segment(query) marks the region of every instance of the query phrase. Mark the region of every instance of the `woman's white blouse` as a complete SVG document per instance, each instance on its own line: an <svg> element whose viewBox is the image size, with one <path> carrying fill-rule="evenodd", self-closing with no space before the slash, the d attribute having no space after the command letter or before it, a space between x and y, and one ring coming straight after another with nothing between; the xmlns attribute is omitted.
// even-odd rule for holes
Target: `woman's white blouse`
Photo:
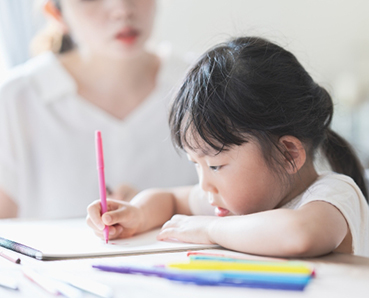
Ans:
<svg viewBox="0 0 369 298"><path fill-rule="evenodd" d="M112 190L123 182L139 189L193 184L197 180L195 170L184 155L180 155L174 148L171 142L168 124L168 105L174 92L173 86L178 85L185 72L186 64L172 58L163 60L156 88L149 98L127 117L122 121L115 118L78 95L76 83L52 53L46 53L13 70L8 78L0 87L0 188L18 203L20 217L55 218L85 216L88 204L99 198L94 139L94 130L101 130L104 150L106 183Z"/></svg>

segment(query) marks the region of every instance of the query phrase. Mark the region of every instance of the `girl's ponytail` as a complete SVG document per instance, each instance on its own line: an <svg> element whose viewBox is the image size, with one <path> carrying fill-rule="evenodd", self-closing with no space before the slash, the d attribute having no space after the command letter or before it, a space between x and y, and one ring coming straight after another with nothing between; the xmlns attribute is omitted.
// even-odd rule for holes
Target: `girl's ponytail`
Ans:
<svg viewBox="0 0 369 298"><path fill-rule="evenodd" d="M333 171L344 174L351 177L356 183L358 185L367 201L368 201L368 194L365 182L364 174L364 170L359 160L350 144L344 139L332 130L329 127L326 131L326 138L322 145L322 149Z"/></svg>

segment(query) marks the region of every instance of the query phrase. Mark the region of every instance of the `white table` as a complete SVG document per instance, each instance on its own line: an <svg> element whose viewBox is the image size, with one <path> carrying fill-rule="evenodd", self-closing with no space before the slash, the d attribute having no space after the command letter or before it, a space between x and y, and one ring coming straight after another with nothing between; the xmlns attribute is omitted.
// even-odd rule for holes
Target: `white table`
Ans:
<svg viewBox="0 0 369 298"><path fill-rule="evenodd" d="M316 277L303 292L223 287L208 287L180 284L155 277L150 277L102 272L91 268L91 264L108 264L129 263L139 265L152 265L187 260L186 252L173 253L155 254L123 257L86 259L41 262L25 256L14 253L11 255L20 257L24 266L29 266L39 270L56 270L87 278L92 281L99 281L112 287L115 297L191 297L207 297L211 298L218 297L294 297L312 297L316 298L323 297L369 297L369 259L341 254L333 254L319 258L306 260L314 264L316 271ZM0 297L4 298L37 297L55 297L47 293L24 277L21 271L21 265L14 264L4 259L0 259L0 273L5 272L19 280L20 291L14 291L0 288ZM86 293L85 297L96 297ZM211 252L220 252L213 250L207 250ZM223 251L228 254L233 252Z"/></svg>

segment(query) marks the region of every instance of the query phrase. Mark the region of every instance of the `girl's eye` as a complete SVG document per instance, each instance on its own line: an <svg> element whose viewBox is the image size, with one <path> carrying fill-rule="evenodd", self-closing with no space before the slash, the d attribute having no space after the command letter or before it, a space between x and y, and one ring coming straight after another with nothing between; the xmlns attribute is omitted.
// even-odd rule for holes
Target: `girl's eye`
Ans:
<svg viewBox="0 0 369 298"><path fill-rule="evenodd" d="M215 172L219 171L222 166L209 166L210 169Z"/></svg>

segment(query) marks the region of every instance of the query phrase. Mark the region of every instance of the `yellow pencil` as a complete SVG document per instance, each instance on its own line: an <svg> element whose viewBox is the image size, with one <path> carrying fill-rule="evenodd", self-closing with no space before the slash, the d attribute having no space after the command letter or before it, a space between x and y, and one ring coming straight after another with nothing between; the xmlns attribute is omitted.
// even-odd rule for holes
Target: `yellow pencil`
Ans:
<svg viewBox="0 0 369 298"><path fill-rule="evenodd" d="M312 274L313 271L311 267L302 264L298 266L292 263L290 267L286 264L268 264L264 262L258 263L239 263L233 262L211 261L192 261L189 263L172 263L166 266L173 268L181 269L186 270L206 270L229 271L241 271L264 272L282 273L305 274Z"/></svg>

